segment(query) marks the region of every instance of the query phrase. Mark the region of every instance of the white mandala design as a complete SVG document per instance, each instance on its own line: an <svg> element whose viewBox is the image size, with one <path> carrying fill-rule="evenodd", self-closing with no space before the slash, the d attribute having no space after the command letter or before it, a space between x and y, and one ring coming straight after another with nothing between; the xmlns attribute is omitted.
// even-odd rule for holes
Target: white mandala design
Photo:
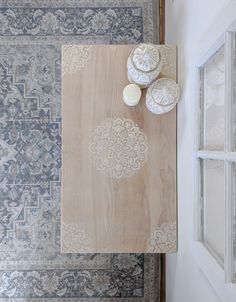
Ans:
<svg viewBox="0 0 236 302"><path fill-rule="evenodd" d="M164 223L159 226L151 236L148 241L147 246L147 252L150 253L168 253L175 252L177 247L177 236L176 223L174 222L170 222L168 223Z"/></svg>
<svg viewBox="0 0 236 302"><path fill-rule="evenodd" d="M63 250L67 253L77 253L79 250L85 252L92 252L93 248L90 240L84 230L79 229L77 225L75 224L67 224L63 223L62 226L62 231L63 235L62 240L62 246Z"/></svg>
<svg viewBox="0 0 236 302"><path fill-rule="evenodd" d="M122 118L115 118L113 119L107 119L93 131L91 141L89 148L92 158L97 170L108 172L111 177L115 179L119 179L132 176L143 166L147 158L148 150L148 143L146 134L130 119Z"/></svg>
<svg viewBox="0 0 236 302"><path fill-rule="evenodd" d="M72 74L84 68L85 64L89 60L90 50L92 46L90 45L64 45L62 49L62 74Z"/></svg>

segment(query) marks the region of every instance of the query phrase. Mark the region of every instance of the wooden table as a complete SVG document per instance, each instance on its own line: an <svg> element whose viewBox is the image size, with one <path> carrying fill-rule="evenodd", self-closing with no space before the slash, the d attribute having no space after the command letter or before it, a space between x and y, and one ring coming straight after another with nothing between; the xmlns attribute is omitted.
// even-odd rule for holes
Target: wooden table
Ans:
<svg viewBox="0 0 236 302"><path fill-rule="evenodd" d="M134 46L128 45L121 46L105 45L65 45L62 49L62 89L63 111L62 135L63 139L62 182L62 238L61 249L63 253L112 252L144 252L167 253L176 251L176 109L167 114L159 116L150 113L145 106L145 90L139 106L131 107L126 106L122 100L122 93L124 86L128 84L126 69L127 58ZM176 80L176 48L172 46L155 46L160 50L164 64L160 77L167 77Z"/></svg>

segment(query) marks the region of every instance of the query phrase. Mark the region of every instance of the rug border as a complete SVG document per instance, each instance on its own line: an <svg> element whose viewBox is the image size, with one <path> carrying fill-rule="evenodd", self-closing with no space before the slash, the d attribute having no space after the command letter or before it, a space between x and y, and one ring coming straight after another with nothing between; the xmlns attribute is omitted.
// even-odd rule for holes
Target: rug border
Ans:
<svg viewBox="0 0 236 302"><path fill-rule="evenodd" d="M143 29L143 42L148 42L152 41L152 43L157 44L159 43L159 31L154 29L157 29L159 24L159 15L158 11L159 9L158 0L131 0L127 1L121 0L55 0L31 0L27 0L22 3L22 0L0 0L0 8L27 8L60 8L61 6L66 7L89 7L93 8L98 6L101 7L129 7L142 7L143 15L143 23L147 25ZM4 36L0 41L1 44L6 44L13 43L19 39L19 37L15 36L12 38L9 36ZM20 42L27 43L32 43L33 37L21 36L20 38ZM37 35L37 40L40 39L40 43L48 42L46 35L41 39ZM56 41L61 44L61 43L66 41L60 39L60 37L57 37ZM82 42L81 44L86 44L86 36L82 36L85 38L85 43ZM52 39L52 36L47 38Z"/></svg>

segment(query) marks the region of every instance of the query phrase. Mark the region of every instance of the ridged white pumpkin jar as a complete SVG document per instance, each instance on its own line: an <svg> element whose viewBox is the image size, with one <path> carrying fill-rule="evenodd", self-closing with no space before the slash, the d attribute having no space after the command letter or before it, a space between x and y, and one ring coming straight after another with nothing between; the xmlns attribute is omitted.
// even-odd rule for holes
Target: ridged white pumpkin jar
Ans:
<svg viewBox="0 0 236 302"><path fill-rule="evenodd" d="M142 88L146 88L157 78L160 73L162 68L162 64L160 52L158 50L154 45L150 44L141 44L133 50L130 55L127 62L127 75L130 82L138 85Z"/></svg>
<svg viewBox="0 0 236 302"><path fill-rule="evenodd" d="M173 80L171 79L165 78L161 78L153 83L147 90L146 97L146 105L149 111L150 111L155 114L163 114L168 112L172 110L176 105L179 99L180 92L178 84Z"/></svg>

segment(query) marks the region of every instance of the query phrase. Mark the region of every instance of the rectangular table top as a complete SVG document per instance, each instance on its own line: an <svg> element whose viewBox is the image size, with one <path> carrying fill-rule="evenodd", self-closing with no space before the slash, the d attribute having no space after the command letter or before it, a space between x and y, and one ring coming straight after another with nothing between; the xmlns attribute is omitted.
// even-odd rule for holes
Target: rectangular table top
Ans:
<svg viewBox="0 0 236 302"><path fill-rule="evenodd" d="M122 97L123 88L128 84L126 64L129 54L135 45L64 45L62 49L62 138L62 218L61 251L65 253L145 252L166 253L176 251L177 234L176 229L176 108L164 115L156 115L149 112L145 105L145 89L140 104L134 107L130 107L124 104ZM157 45L164 64L160 77L167 77L176 80L176 46Z"/></svg>

